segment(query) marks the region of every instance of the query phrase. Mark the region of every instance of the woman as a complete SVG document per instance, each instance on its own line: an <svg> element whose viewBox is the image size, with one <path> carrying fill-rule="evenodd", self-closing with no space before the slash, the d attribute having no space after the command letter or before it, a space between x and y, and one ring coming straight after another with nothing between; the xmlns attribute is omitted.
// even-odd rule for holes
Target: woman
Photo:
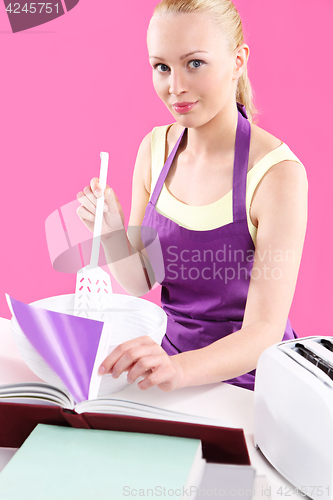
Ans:
<svg viewBox="0 0 333 500"><path fill-rule="evenodd" d="M147 43L155 90L176 120L172 125L156 128L144 138L139 149L133 177L132 207L129 227L142 227L143 246L149 243L144 228L148 227L157 232L163 252L165 273L162 283L162 305L168 316L167 332L160 347L146 336L120 344L102 363L99 373L111 373L115 378L127 370L129 383L143 376L138 385L143 390L155 385L166 391L185 386L224 381L253 390L256 364L264 349L275 343L296 337L288 318L297 278L305 235L307 214L307 180L304 167L284 143L252 123L253 104L246 69L250 49L244 42L239 15L231 0L161 0L149 24ZM153 285L149 259L137 234L130 235L132 248L129 258L118 260L131 246L123 226L124 219L120 204L111 189L106 190L103 245L112 274L130 294L141 296ZM82 204L77 213L85 224L92 230L96 197L100 195L99 180L95 177L78 197Z"/></svg>

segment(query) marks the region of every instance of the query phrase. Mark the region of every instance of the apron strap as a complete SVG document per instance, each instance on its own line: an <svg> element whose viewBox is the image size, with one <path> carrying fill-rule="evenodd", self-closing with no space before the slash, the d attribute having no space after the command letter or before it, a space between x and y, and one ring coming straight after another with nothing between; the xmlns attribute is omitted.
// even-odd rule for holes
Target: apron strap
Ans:
<svg viewBox="0 0 333 500"><path fill-rule="evenodd" d="M237 103L238 111L238 121L236 134L234 163L233 176L233 222L247 219L246 206L246 192L247 174L251 133L251 126L248 120L244 106Z"/></svg>
<svg viewBox="0 0 333 500"><path fill-rule="evenodd" d="M173 149L167 159L161 171L155 186L153 193L151 197L150 202L153 206L155 206L158 198L161 191L166 178L178 148L183 136L186 129L186 127L182 132L175 145Z"/></svg>
<svg viewBox="0 0 333 500"><path fill-rule="evenodd" d="M234 163L233 174L233 222L237 221L247 219L246 208L246 187L249 152L251 133L251 127L247 117L244 105L237 103L238 111L238 121L236 134ZM182 132L166 161L157 180L150 202L154 206L155 206L172 163L184 134L187 129L185 128Z"/></svg>

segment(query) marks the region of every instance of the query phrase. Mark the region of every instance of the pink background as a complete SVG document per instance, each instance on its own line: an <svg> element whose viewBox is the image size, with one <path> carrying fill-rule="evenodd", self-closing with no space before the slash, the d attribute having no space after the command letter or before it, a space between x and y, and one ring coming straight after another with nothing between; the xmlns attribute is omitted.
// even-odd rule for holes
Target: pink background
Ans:
<svg viewBox="0 0 333 500"><path fill-rule="evenodd" d="M0 2L1 86L1 139L0 156L2 191L1 210L0 316L11 317L3 296L5 291L21 301L31 302L44 297L74 292L76 275L56 272L52 267L45 237L45 220L53 211L76 199L76 193L86 185L92 176L98 175L100 151L110 151L110 167L108 180L121 200L127 221L129 217L132 173L137 150L142 139L154 126L170 123L174 120L154 93L145 42L146 31L156 0L118 2L81 0L73 10L52 22L25 32L12 34L3 4ZM332 329L327 324L327 310L332 310L332 284L333 280L331 214L332 161L330 152L332 108L331 90L332 72L329 47L333 6L331 0L321 0L316 4L302 0L236 0L251 51L249 72L260 112L258 125L285 141L306 166L309 182L309 221L303 257L296 291L290 315L293 327L300 336L316 334L332 335ZM159 303L159 289L145 297ZM121 289L113 280L115 292L122 293Z"/></svg>

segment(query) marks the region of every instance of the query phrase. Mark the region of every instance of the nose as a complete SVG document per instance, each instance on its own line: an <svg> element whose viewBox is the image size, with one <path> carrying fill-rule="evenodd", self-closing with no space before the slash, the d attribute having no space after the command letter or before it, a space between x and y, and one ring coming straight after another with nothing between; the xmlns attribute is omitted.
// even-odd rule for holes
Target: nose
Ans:
<svg viewBox="0 0 333 500"><path fill-rule="evenodd" d="M170 74L169 89L169 94L178 95L182 93L187 91L187 85L185 76L183 75L181 71L176 71L172 70Z"/></svg>

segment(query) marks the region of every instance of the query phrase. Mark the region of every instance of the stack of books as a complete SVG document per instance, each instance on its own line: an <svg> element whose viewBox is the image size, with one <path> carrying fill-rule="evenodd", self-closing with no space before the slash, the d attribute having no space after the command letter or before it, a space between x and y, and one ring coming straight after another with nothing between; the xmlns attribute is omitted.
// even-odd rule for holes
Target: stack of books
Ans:
<svg viewBox="0 0 333 500"><path fill-rule="evenodd" d="M103 325L96 321L44 310L11 299L12 312L25 335L57 374L63 383L62 387L36 382L0 386L0 446L20 448L0 475L0 500L34 499L57 499L63 496L79 500L104 498L121 499L127 496L159 497L174 496L194 499L204 495L209 497L208 488L219 488L228 499L227 490L236 485L243 490L242 496L250 498L255 470L251 467L243 430L224 426L219 420L193 416L98 393L96 382L91 383L96 371L96 358L102 338ZM89 338L89 356L85 359L84 349L80 350L79 356L68 356L68 331L73 336L78 331L77 345L84 345ZM84 326L79 332L75 327L78 318ZM86 370L79 369L83 362ZM64 371L64 359L68 361ZM93 387L93 398L89 387Z"/></svg>

